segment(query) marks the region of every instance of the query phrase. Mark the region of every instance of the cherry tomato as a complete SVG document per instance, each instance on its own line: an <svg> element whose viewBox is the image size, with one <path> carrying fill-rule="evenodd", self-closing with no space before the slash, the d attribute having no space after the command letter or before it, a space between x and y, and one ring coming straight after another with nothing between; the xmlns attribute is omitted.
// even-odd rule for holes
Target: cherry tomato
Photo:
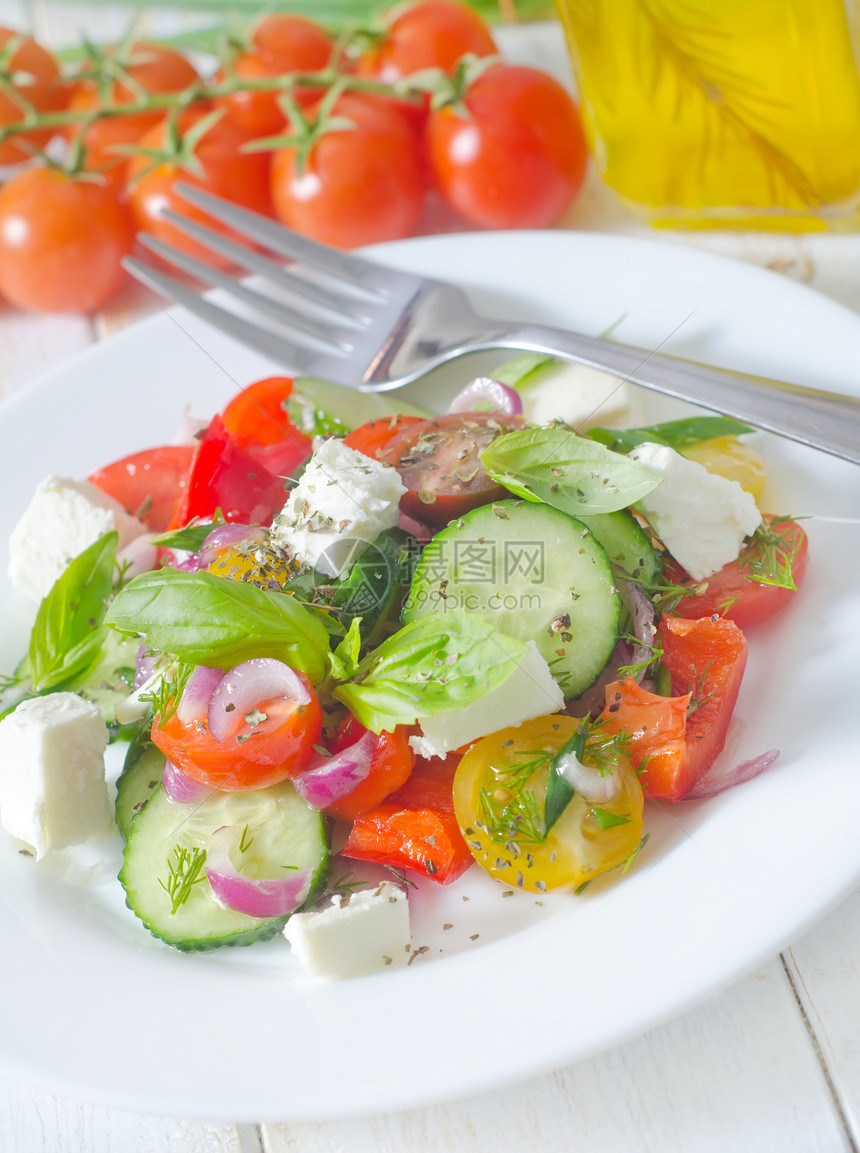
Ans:
<svg viewBox="0 0 860 1153"><path fill-rule="evenodd" d="M272 197L277 215L288 226L305 235L337 247L347 248L406 237L414 231L423 209L424 185L417 137L402 116L384 104L347 93L335 102L332 115L352 122L353 127L326 131L312 147L300 172L295 147L276 151L272 163Z"/></svg>
<svg viewBox="0 0 860 1153"><path fill-rule="evenodd" d="M401 499L401 510L408 516L432 526L444 525L476 507L506 497L506 491L488 476L480 460L480 454L497 436L522 426L523 418L496 413L478 412L446 414L405 427L380 453L380 459L394 465L408 490Z"/></svg>
<svg viewBox="0 0 860 1153"><path fill-rule="evenodd" d="M216 416L198 442L187 483L176 517L176 524L181 527L196 519L208 522L219 508L227 522L246 524L268 524L285 503L287 496L281 475L271 473L248 448L229 435L220 418Z"/></svg>
<svg viewBox="0 0 860 1153"><path fill-rule="evenodd" d="M208 128L194 150L196 162L202 169L203 176L192 168L183 166L179 159L168 159L152 167L152 158L142 155L134 156L128 164L129 199L138 226L167 243L216 267L227 268L231 263L190 238L163 219L163 210L169 209L205 224L224 235L235 235L231 230L192 206L175 192L174 185L179 181L199 187L254 211L271 215L268 181L270 160L267 153L242 153L241 149L248 139L247 134L225 114ZM141 148L165 150L168 144L167 123L161 120L140 139ZM210 112L196 108L184 114L179 121L180 133L185 134Z"/></svg>
<svg viewBox="0 0 860 1153"><path fill-rule="evenodd" d="M454 803L459 824L474 858L492 876L506 884L534 892L575 888L624 862L637 850L642 838L643 792L626 756L613 750L614 761L601 775L616 782L617 793L609 799L592 803L577 791L548 833L544 828L544 812L549 765L552 758L576 732L577 721L563 715L535 719L480 739L462 757L454 781ZM596 765L586 748L583 763Z"/></svg>
<svg viewBox="0 0 860 1153"><path fill-rule="evenodd" d="M343 821L353 821L359 816L377 807L391 794L403 786L409 778L415 763L415 755L408 741L408 729L404 726L397 726L394 731L381 733L372 760L368 776L349 793L331 804L325 810L328 815ZM359 740L366 730L354 717L349 716L341 724L329 744L331 752L335 753Z"/></svg>
<svg viewBox="0 0 860 1153"><path fill-rule="evenodd" d="M330 35L315 22L303 16L286 13L273 13L260 20L251 36L248 48L233 61L231 66L233 74L244 79L274 77L296 72L315 72L326 68L330 63L333 45ZM230 109L231 117L242 126L250 138L270 136L284 131L286 118L278 103L279 92L247 89L221 98L216 102ZM319 91L311 88L293 92L299 104L305 104L317 97ZM227 74L222 72L220 79L225 79Z"/></svg>
<svg viewBox="0 0 860 1153"><path fill-rule="evenodd" d="M379 458L381 453L398 434L423 421L420 417L401 415L374 419L348 433L344 440L346 445L375 459Z"/></svg>
<svg viewBox="0 0 860 1153"><path fill-rule="evenodd" d="M205 714L183 724L176 712L159 728L160 718L156 714L151 731L152 740L165 756L190 777L210 787L227 791L264 788L278 783L302 771L309 762L322 728L322 711L317 697L307 677L299 673L310 695L310 702L301 705L286 696L258 703L257 708L265 717L251 725L240 715L234 732L224 741L217 741L209 731Z"/></svg>
<svg viewBox="0 0 860 1153"><path fill-rule="evenodd" d="M115 79L109 85L106 99L112 104L131 104L140 101L141 93L161 94L182 91L200 80L199 74L188 59L172 48L144 42L131 44L119 62L125 80ZM96 119L83 129L77 124L70 127L67 132L72 140L80 135L85 149L85 165L88 170L101 170L120 187L123 183L127 154L116 150L118 146L135 145L146 131L162 119L163 112L153 111ZM105 96L97 78L82 80L73 94L69 107L71 111L95 113L104 106Z"/></svg>
<svg viewBox="0 0 860 1153"><path fill-rule="evenodd" d="M711 438L683 447L680 451L684 457L701 464L711 472L737 482L759 502L762 495L767 473L764 459L755 449L735 436L724 436Z"/></svg>
<svg viewBox="0 0 860 1153"><path fill-rule="evenodd" d="M666 565L666 578L670 583L688 586L696 591L691 595L683 597L673 611L684 618L696 618L719 614L734 622L742 629L750 628L768 619L783 609L791 602L803 580L808 566L808 539L800 525L791 519L766 516L764 525L737 558L700 583L695 581L670 557ZM787 568L795 588L754 579L758 575L774 575L774 565L777 570Z"/></svg>
<svg viewBox="0 0 860 1153"><path fill-rule="evenodd" d="M168 445L132 454L97 470L87 479L119 502L128 512L142 520L152 532L163 532L173 520L177 505L185 488L195 448L190 445Z"/></svg>
<svg viewBox="0 0 860 1153"><path fill-rule="evenodd" d="M0 127L19 122L25 116L28 104L38 112L42 113L63 108L67 101L67 95L61 82L59 68L53 57L34 40L7 28L0 28L0 52L5 51L10 41L17 40L18 44L0 70ZM9 137L0 144L0 165L14 164L33 156L24 141L43 148L52 135L52 130L44 129Z"/></svg>
<svg viewBox="0 0 860 1153"><path fill-rule="evenodd" d="M404 77L424 69L439 68L451 74L462 56L469 53L479 57L494 55L498 50L489 28L474 9L456 0L417 0L417 2L393 7L387 15L384 34L378 42L358 59L356 70L360 75L374 76L391 84Z"/></svg>
<svg viewBox="0 0 860 1153"><path fill-rule="evenodd" d="M49 312L92 312L106 302L124 282L125 274L120 263L133 246L133 225L129 214L112 189L97 181L77 179L51 167L33 167L14 175L0 190L0 291L12 304L25 309Z"/></svg>
<svg viewBox="0 0 860 1153"><path fill-rule="evenodd" d="M460 115L452 104L431 112L427 127L427 142L438 188L449 206L471 224L485 228L542 228L557 222L576 196L586 175L587 147L577 108L568 93L549 75L530 68L496 63L474 79L465 96L466 115Z"/></svg>
<svg viewBox="0 0 860 1153"><path fill-rule="evenodd" d="M457 823L452 794L452 783L457 760L455 756L440 760L429 761L419 758L407 782L374 809L356 818L341 854L352 859L366 860L415 871L441 884L451 883L472 864L472 857Z"/></svg>

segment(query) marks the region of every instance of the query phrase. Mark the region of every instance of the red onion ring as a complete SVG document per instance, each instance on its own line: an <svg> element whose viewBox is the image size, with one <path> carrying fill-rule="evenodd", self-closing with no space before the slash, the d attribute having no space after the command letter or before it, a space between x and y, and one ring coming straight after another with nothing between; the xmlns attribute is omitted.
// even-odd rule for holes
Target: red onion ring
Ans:
<svg viewBox="0 0 860 1153"><path fill-rule="evenodd" d="M198 665L191 674L184 688L176 713L178 720L183 724L189 724L203 716L209 708L211 697L223 677L223 670Z"/></svg>
<svg viewBox="0 0 860 1153"><path fill-rule="evenodd" d="M688 799L697 799L714 796L730 788L752 779L776 762L780 755L779 749L771 749L756 757L732 766L720 767L718 762L711 766L701 779L697 783L688 795Z"/></svg>
<svg viewBox="0 0 860 1153"><path fill-rule="evenodd" d="M227 740L236 729L236 717L242 718L262 703L283 697L302 705L310 703L310 696L305 685L296 672L284 663L273 658L255 658L237 665L222 676L212 692L208 702L208 725L210 733L219 743Z"/></svg>
<svg viewBox="0 0 860 1153"><path fill-rule="evenodd" d="M170 799L178 803L191 805L197 804L211 795L213 790L209 787L189 777L170 760L166 760L162 775L162 782L165 792Z"/></svg>
<svg viewBox="0 0 860 1153"><path fill-rule="evenodd" d="M286 916L302 905L311 891L312 869L291 871L276 878L254 879L243 875L234 863L232 851L236 846L242 832L238 826L222 826L211 835L205 865L205 872L214 895L221 904L253 917L264 918Z"/></svg>
<svg viewBox="0 0 860 1153"><path fill-rule="evenodd" d="M448 413L484 411L494 411L511 415L520 415L523 411L522 398L515 388L488 377L478 377L469 382L453 400L447 409Z"/></svg>
<svg viewBox="0 0 860 1153"><path fill-rule="evenodd" d="M296 791L312 807L322 809L351 792L368 776L373 758L379 741L379 736L367 730L358 740L351 745L330 756L315 755L308 769L292 778L292 783Z"/></svg>
<svg viewBox="0 0 860 1153"><path fill-rule="evenodd" d="M136 658L134 685L135 689L140 688L154 673L158 658L149 647L145 641L142 641L137 651Z"/></svg>

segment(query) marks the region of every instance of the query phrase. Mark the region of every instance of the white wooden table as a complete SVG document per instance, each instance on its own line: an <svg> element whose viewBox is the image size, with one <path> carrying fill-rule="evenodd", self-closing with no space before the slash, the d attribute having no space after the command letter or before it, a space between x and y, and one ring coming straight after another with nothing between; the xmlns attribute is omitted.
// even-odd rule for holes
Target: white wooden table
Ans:
<svg viewBox="0 0 860 1153"><path fill-rule="evenodd" d="M309 1153L320 1150L349 1153L519 1153L584 1149L606 1153L741 1153L833 1153L860 1147L860 894L856 894L787 951L734 986L681 1017L599 1057L507 1090L435 1107L345 1121L241 1125L133 1115L85 1105L0 1079L0 1149L5 1153L217 1153ZM0 309L0 398L27 386L41 374L157 307L143 291L131 286L107 313L93 318L27 316ZM665 242L693 244L778 270L860 312L860 236L785 236L758 234L666 234ZM128 10L42 3L37 0L1 0L0 24L32 29L45 43L58 47L74 41L82 29L101 42L121 34L129 20ZM570 81L559 28L541 25L508 30L501 37L507 56L543 67ZM565 222L566 227L637 235L648 234L592 180ZM181 16L149 13L142 16L145 29L169 31L182 26Z"/></svg>

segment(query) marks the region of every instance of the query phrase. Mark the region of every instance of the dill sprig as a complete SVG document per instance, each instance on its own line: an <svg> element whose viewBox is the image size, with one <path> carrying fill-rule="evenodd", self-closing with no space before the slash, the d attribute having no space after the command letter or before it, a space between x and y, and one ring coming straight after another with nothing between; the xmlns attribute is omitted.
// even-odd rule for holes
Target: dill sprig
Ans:
<svg viewBox="0 0 860 1153"><path fill-rule="evenodd" d="M158 877L159 883L167 894L171 902L171 915L175 915L179 908L188 901L194 885L205 879L202 871L206 860L206 850L196 847L189 849L177 844L173 851L175 861L167 860L168 877L166 882Z"/></svg>
<svg viewBox="0 0 860 1153"><path fill-rule="evenodd" d="M792 522L791 517L774 517L761 523L738 558L738 566L752 581L794 591L797 587L793 577L793 565L798 556L802 534L793 532L779 533L779 526Z"/></svg>
<svg viewBox="0 0 860 1153"><path fill-rule="evenodd" d="M177 710L184 690L195 667L185 662L177 662L156 681L149 692L141 694L140 700L151 702L154 712L158 717L158 729L163 728Z"/></svg>

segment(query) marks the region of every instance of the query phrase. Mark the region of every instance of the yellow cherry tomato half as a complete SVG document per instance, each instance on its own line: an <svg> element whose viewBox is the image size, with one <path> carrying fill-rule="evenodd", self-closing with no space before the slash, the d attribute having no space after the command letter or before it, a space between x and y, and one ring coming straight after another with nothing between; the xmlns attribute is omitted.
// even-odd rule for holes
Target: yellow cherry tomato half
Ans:
<svg viewBox="0 0 860 1153"><path fill-rule="evenodd" d="M539 718L480 739L463 755L454 778L453 797L458 822L475 860L493 877L508 885L535 892L577 888L601 874L625 863L639 847L643 833L643 793L627 756L614 745L605 746L599 760L586 749L582 763L603 781L603 788L588 787L592 800L577 791L554 825L546 833L544 823L547 782L551 760L575 733L578 721L562 715ZM593 799L593 794L603 791L605 798Z"/></svg>
<svg viewBox="0 0 860 1153"><path fill-rule="evenodd" d="M736 481L758 501L761 497L766 479L766 466L764 460L757 451L734 436L723 436L709 439L683 448L681 452L685 457L702 465L711 472Z"/></svg>

